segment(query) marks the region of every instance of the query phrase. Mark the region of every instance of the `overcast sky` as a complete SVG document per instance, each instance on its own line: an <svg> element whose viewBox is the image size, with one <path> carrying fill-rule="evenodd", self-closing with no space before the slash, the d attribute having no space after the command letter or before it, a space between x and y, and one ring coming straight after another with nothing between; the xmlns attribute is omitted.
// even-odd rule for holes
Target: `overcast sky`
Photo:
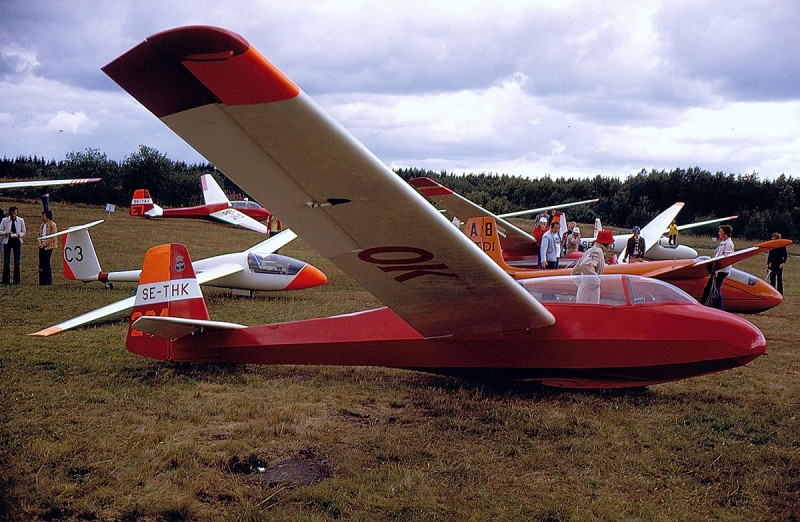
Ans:
<svg viewBox="0 0 800 522"><path fill-rule="evenodd" d="M800 35L800 2L795 0L749 1L488 1L306 2L302 0L225 2L219 0L165 1L60 1L0 0L0 156L34 155L61 161L67 152L97 148L116 161L137 151L142 143L179 160L195 163L203 159L101 72L100 68L150 35L179 25L210 24L238 32L307 92L388 165L460 172L489 172L528 176L627 175L642 170L697 166L713 172L757 173L764 179L784 174L800 177Z"/></svg>

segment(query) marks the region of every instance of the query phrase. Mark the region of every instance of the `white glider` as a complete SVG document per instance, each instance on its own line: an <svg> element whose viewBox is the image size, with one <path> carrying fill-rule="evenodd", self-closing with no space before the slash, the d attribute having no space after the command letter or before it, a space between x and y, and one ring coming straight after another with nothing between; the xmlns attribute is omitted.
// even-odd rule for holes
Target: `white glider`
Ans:
<svg viewBox="0 0 800 522"><path fill-rule="evenodd" d="M243 252L225 254L197 261L194 265L198 282L209 286L252 291L260 290L269 291L294 290L314 287L325 283L328 279L321 271L312 265L296 259L273 253L296 238L296 234L287 229ZM117 282L138 282L142 269L125 271L103 272L87 229L103 221L99 220L91 223L70 228L41 238L64 236L63 247L64 271L67 278L86 282L99 281L107 285ZM37 336L48 336L125 311L133 307L136 299L132 296L31 334Z"/></svg>

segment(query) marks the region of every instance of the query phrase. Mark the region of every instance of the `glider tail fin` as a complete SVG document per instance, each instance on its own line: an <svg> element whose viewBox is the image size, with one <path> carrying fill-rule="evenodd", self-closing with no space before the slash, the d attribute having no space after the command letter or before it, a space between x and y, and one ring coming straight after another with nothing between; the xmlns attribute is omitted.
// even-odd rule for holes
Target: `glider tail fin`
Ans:
<svg viewBox="0 0 800 522"><path fill-rule="evenodd" d="M470 219L466 222L464 230L468 237L496 263L505 271L510 273L515 270L507 264L503 258L501 245L495 218L493 217L475 217Z"/></svg>
<svg viewBox="0 0 800 522"><path fill-rule="evenodd" d="M154 208L154 204L148 189L137 189L134 193L131 203L129 214L132 216L137 216L141 217L145 215L146 212Z"/></svg>
<svg viewBox="0 0 800 522"><path fill-rule="evenodd" d="M159 205L155 204L148 190L146 189L137 189L134 193L131 203L129 214L135 217L158 217L163 215L163 210Z"/></svg>
<svg viewBox="0 0 800 522"><path fill-rule="evenodd" d="M62 236L62 245L64 270L65 278L70 279L84 281L94 281L100 279L101 267L89 233L86 227L72 232L68 232Z"/></svg>
<svg viewBox="0 0 800 522"><path fill-rule="evenodd" d="M143 316L172 317L201 320L209 320L209 314L186 247L182 244L173 243L152 247L145 256L125 347L133 353L160 360L171 359L173 340L153 337L135 328L135 321Z"/></svg>
<svg viewBox="0 0 800 522"><path fill-rule="evenodd" d="M211 174L206 174L201 177L201 182L204 200L205 204L230 203L229 199Z"/></svg>

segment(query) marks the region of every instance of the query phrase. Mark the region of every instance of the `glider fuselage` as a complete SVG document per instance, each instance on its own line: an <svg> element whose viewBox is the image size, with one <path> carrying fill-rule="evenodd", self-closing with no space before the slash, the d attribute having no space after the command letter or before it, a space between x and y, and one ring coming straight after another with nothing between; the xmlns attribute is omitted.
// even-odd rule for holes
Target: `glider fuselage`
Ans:
<svg viewBox="0 0 800 522"><path fill-rule="evenodd" d="M210 215L215 212L234 207L226 203L216 203L214 204L206 204L189 207L163 209L163 214L158 217L171 218L193 218L214 219ZM235 209L258 221L263 221L268 219L272 216L267 210L262 207L258 208L251 208L244 207Z"/></svg>
<svg viewBox="0 0 800 522"><path fill-rule="evenodd" d="M169 341L153 339L132 328L127 346L130 351L148 357L184 362L211 362L267 364L375 366L409 369L433 373L504 380L535 380L552 386L606 388L643 386L705 374L741 366L765 353L765 339L758 329L745 320L728 313L701 306L684 293L661 281L624 275L583 278L561 277L522 281L522 286L544 304L557 321L549 327L425 338L390 309L384 308L330 317L228 330L210 330ZM600 298L598 305L578 302L580 285L596 284ZM176 314L167 305L156 302L139 308L137 315L165 316ZM189 309L195 306L190 298L181 305Z"/></svg>
<svg viewBox="0 0 800 522"><path fill-rule="evenodd" d="M635 309L598 305L548 304L547 308L558 318L553 326L529 331L514 331L467 337L423 338L388 308L332 317L214 332L173 342L168 353L140 353L146 356L182 362L224 362L228 363L371 366L409 369L439 374L505 380L536 380L552 386L602 388L637 387L696 376L741 366L765 353L765 339L751 324L735 316L696 305L645 305ZM623 313L626 317L625 328L615 327Z"/></svg>

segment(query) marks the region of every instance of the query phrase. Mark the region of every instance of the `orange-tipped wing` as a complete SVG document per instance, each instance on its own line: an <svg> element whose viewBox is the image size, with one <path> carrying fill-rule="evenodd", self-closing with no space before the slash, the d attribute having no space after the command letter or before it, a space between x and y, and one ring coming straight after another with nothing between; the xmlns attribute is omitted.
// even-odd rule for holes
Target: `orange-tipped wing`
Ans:
<svg viewBox="0 0 800 522"><path fill-rule="evenodd" d="M304 240L338 266L425 336L467 335L478 332L515 330L552 325L555 317L488 258L420 196L236 33L212 27L185 27L154 35L102 69L257 201L262 202L293 227Z"/></svg>
<svg viewBox="0 0 800 522"><path fill-rule="evenodd" d="M751 247L737 251L730 255L707 259L708 260L698 261L692 265L684 267L659 275L659 279L667 280L672 279L678 279L696 277L701 277L719 269L729 266L760 253L766 252L772 249L791 244L791 240L777 239L767 241Z"/></svg>

